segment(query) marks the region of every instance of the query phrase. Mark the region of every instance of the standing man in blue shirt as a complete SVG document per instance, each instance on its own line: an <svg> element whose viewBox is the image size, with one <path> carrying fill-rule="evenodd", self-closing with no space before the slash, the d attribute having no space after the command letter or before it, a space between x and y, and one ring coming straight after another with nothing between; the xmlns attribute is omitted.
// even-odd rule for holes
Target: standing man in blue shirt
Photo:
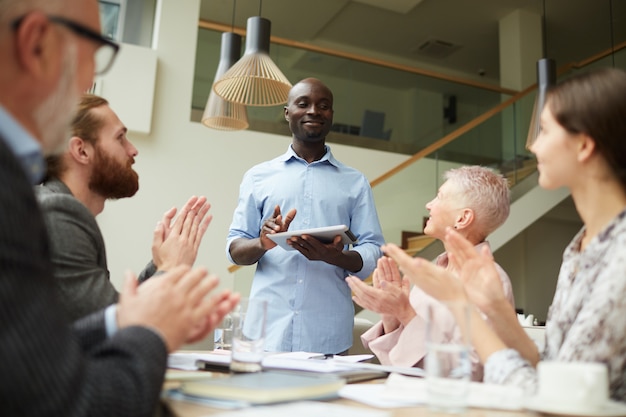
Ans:
<svg viewBox="0 0 626 417"><path fill-rule="evenodd" d="M352 333L354 310L350 290L344 279L347 275L355 275L364 280L372 272L381 253L383 238L369 182L362 173L337 161L324 141L333 123L333 95L329 88L317 79L307 78L294 85L289 94L284 114L292 133L292 143L286 153L274 159L255 166L246 173L240 186L240 196L227 239L226 252L232 262L239 265L257 264L250 297L267 299L269 303L266 344L265 349L271 351L307 351L339 354L347 351L352 345ZM290 238L290 244L295 250L287 251L277 246L266 234L334 225L346 224L359 240L350 248L341 244L341 237L337 236L333 242L326 244L309 235Z"/></svg>

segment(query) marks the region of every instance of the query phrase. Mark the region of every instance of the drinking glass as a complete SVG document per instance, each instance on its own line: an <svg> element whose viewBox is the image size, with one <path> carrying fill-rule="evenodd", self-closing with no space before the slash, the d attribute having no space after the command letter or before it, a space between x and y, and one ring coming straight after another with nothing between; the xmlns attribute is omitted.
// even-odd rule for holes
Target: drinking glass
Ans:
<svg viewBox="0 0 626 417"><path fill-rule="evenodd" d="M265 332L268 304L266 300L251 298L243 298L231 314L233 326L231 359L230 370L234 372L257 372L262 370L261 364L264 353Z"/></svg>
<svg viewBox="0 0 626 417"><path fill-rule="evenodd" d="M429 306L426 341L427 347L427 354L425 360L425 367L427 383L427 396L429 408L434 411L449 413L460 413L466 411L471 373L471 366L469 336L470 306L465 303L443 303L445 309L435 305ZM458 328L452 337L441 330L440 323L452 320L451 316L443 317L447 314L454 314ZM463 325L467 331L465 333L460 330Z"/></svg>
<svg viewBox="0 0 626 417"><path fill-rule="evenodd" d="M229 312L215 330L214 349L221 350L231 350L232 346L233 323L231 314Z"/></svg>

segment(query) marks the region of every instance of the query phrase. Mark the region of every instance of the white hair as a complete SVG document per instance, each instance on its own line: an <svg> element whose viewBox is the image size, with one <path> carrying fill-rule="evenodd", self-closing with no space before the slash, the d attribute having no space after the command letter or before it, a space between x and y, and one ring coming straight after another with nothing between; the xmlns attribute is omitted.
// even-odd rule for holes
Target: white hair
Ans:
<svg viewBox="0 0 626 417"><path fill-rule="evenodd" d="M459 168L449 170L444 175L445 180L452 182L458 190L459 196L463 203L474 212L476 220L476 229L485 235L479 237L483 239L506 221L510 211L510 192L507 179L500 174L489 168L480 166L464 166Z"/></svg>

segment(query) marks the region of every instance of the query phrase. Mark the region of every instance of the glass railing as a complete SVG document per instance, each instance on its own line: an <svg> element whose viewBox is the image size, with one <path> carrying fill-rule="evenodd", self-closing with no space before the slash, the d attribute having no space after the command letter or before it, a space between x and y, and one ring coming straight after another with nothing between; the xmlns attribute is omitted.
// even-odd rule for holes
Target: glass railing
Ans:
<svg viewBox="0 0 626 417"><path fill-rule="evenodd" d="M424 221L428 214L425 205L436 193L442 182L444 172L451 168L463 165L476 164L493 167L507 177L512 187L512 202L523 195L536 184L536 159L526 148L527 137L531 116L534 110L535 90L531 89L513 98L510 104L503 104L489 112L489 117L481 116L451 134L453 139L439 147L436 143L431 146L432 151L414 156L415 162L401 169L397 168L373 180L373 191L382 227L386 241L398 244L406 244L405 235L422 232ZM615 66L626 70L626 47L613 54L582 65L572 65L562 69L558 79L564 79L581 72L586 72L594 68ZM434 242L420 251L420 256L428 258L442 252L442 245L438 242ZM445 136L440 142L446 142Z"/></svg>
<svg viewBox="0 0 626 417"><path fill-rule="evenodd" d="M531 153L525 149L527 133L534 102L534 94L527 94L457 137L453 140L421 158L412 164L381 181L374 180L373 192L386 241L402 245L404 233L420 233L423 229L424 219L429 215L424 205L435 196L442 181L443 173L449 169L464 165L479 165L491 167L499 171L509 178L509 182L514 185L535 171L535 161Z"/></svg>
<svg viewBox="0 0 626 417"><path fill-rule="evenodd" d="M516 92L485 83L446 76L437 77L420 74L419 70L396 65L385 66L380 63L370 63L326 53L272 43L270 50L270 56L292 83L304 78L313 76L321 79L331 88L335 97L333 130L326 140L333 142L412 155L481 114L509 98ZM218 62L221 32L199 28L198 36L191 119L199 122L211 88ZM282 106L266 107L247 107L251 130L291 136L284 118Z"/></svg>

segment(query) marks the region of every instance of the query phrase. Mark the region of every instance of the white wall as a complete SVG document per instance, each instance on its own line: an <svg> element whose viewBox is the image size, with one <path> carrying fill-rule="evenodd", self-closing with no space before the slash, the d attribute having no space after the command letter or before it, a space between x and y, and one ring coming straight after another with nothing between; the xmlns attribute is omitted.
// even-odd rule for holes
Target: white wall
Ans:
<svg viewBox="0 0 626 417"><path fill-rule="evenodd" d="M222 278L222 286L233 288L232 275L226 271L230 265L225 256L225 240L237 199L239 184L244 172L256 163L272 158L284 152L291 138L248 131L236 132L219 132L189 121L196 46L199 0L189 0L184 2L162 1L157 12L155 43L157 47L158 63L152 126L149 136L130 132L129 138L140 151L135 168L140 176L140 189L136 197L108 203L98 220L105 239L112 281L120 289L123 271L127 269L139 272L151 256L150 249L153 228L163 212L173 206L181 206L191 194L206 195L212 204L213 221L202 244L197 264L207 266ZM371 180L406 159L406 156L332 144L332 151L338 159L361 170Z"/></svg>

